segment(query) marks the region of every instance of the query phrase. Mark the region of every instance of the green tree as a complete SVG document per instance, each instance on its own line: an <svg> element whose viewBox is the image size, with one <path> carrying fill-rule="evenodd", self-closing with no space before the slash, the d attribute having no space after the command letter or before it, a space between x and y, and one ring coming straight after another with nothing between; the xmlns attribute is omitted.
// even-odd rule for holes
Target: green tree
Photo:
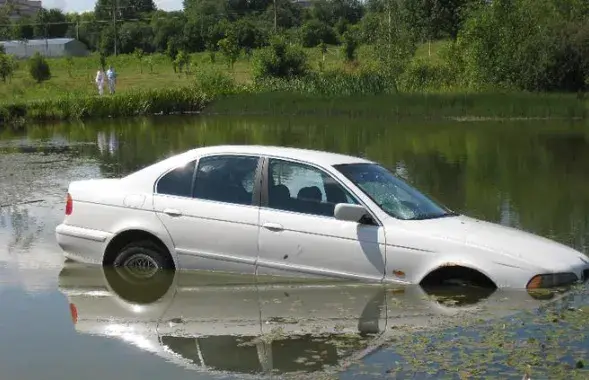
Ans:
<svg viewBox="0 0 589 380"><path fill-rule="evenodd" d="M116 18L120 20L124 20L141 18L142 14L150 13L157 10L154 0L97 0L94 9L97 19L102 20L109 20L113 19L113 12L116 12Z"/></svg>
<svg viewBox="0 0 589 380"><path fill-rule="evenodd" d="M49 65L44 57L37 51L29 60L29 72L32 78L36 80L38 84L51 78L51 74Z"/></svg>
<svg viewBox="0 0 589 380"><path fill-rule="evenodd" d="M255 81L271 78L293 78L305 75L308 71L307 56L301 48L287 44L286 39L282 36L274 36L271 40L270 45L255 52L253 59L253 76Z"/></svg>
<svg viewBox="0 0 589 380"><path fill-rule="evenodd" d="M7 79L11 78L16 68L16 62L12 56L8 55L3 52L0 52L0 76L5 84ZM2 45L0 45L0 48L4 49Z"/></svg>
<svg viewBox="0 0 589 380"><path fill-rule="evenodd" d="M375 50L377 58L381 71L388 76L390 81L398 88L398 84L399 78L411 60L415 53L416 45L414 34L403 16L401 8L397 0L384 0L384 11L380 14L378 22L378 28L376 33Z"/></svg>
<svg viewBox="0 0 589 380"><path fill-rule="evenodd" d="M300 31L302 43L304 47L313 47L318 46L321 42L325 42L327 44L337 44L337 38L334 30L331 26L324 22L316 19L311 20L307 21L302 25Z"/></svg>
<svg viewBox="0 0 589 380"><path fill-rule="evenodd" d="M134 52L133 54L138 63L140 67L140 72L143 73L143 63L144 51L140 48L135 48Z"/></svg>
<svg viewBox="0 0 589 380"><path fill-rule="evenodd" d="M219 49L225 58L227 62L229 67L233 70L234 65L239 57L240 53L240 48L235 31L230 30L225 38L221 39L218 43Z"/></svg>
<svg viewBox="0 0 589 380"><path fill-rule="evenodd" d="M537 91L577 91L585 88L584 80L589 64L587 49L589 38L586 15L587 5L577 0L495 0L493 5L482 4L472 8L457 38L453 65L461 70L461 76L468 87L503 87Z"/></svg>
<svg viewBox="0 0 589 380"><path fill-rule="evenodd" d="M36 25L34 27L34 36L41 38L61 38L65 36L69 28L68 21L64 13L57 9L49 9L49 10L42 8L36 15L34 21Z"/></svg>
<svg viewBox="0 0 589 380"><path fill-rule="evenodd" d="M178 73L179 72L183 72L189 73L190 71L190 55L181 49L176 55L176 56L174 60L174 65Z"/></svg>
<svg viewBox="0 0 589 380"><path fill-rule="evenodd" d="M359 44L358 37L357 37L359 32L357 27L353 27L343 33L342 37L343 43L342 50L344 54L346 61L351 62L356 60L356 51Z"/></svg>

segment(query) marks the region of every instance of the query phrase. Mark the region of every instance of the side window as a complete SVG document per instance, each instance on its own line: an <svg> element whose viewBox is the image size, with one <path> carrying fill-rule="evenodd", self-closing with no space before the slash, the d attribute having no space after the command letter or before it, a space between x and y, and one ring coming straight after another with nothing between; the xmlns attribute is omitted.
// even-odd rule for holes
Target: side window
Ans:
<svg viewBox="0 0 589 380"><path fill-rule="evenodd" d="M253 200L254 180L259 158L247 156L211 156L200 159L197 170L193 197L196 198L236 204L251 205Z"/></svg>
<svg viewBox="0 0 589 380"><path fill-rule="evenodd" d="M191 197L192 182L195 165L195 161L192 161L184 166L176 168L165 175L158 181L156 191L159 194L171 195L176 196Z"/></svg>
<svg viewBox="0 0 589 380"><path fill-rule="evenodd" d="M268 197L269 207L289 211L333 217L336 204L342 203L359 204L356 200L334 179L326 173L313 167L303 164L275 159L271 159L269 167L269 182Z"/></svg>

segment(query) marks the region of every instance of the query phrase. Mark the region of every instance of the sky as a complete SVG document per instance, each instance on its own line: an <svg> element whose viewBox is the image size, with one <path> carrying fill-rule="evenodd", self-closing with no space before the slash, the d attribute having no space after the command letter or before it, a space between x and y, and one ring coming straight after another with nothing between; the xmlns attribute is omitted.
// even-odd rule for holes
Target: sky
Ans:
<svg viewBox="0 0 589 380"><path fill-rule="evenodd" d="M96 0L42 0L42 4L44 8L58 8L66 12L81 12L86 11L93 10ZM177 10L182 9L182 4L183 0L155 0L156 6L160 9L169 11L170 10Z"/></svg>

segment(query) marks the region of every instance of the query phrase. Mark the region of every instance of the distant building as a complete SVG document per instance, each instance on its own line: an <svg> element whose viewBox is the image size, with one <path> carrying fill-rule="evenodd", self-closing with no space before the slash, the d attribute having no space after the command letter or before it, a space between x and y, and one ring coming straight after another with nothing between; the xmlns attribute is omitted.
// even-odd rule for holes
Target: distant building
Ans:
<svg viewBox="0 0 589 380"><path fill-rule="evenodd" d="M37 52L46 57L85 56L89 54L89 50L85 44L75 39L69 38L57 38L53 39L20 40L10 41L0 41L0 45L3 45L7 54L13 55L18 58L29 58Z"/></svg>
<svg viewBox="0 0 589 380"><path fill-rule="evenodd" d="M9 16L11 20L17 20L25 16L34 16L38 11L42 9L42 1L24 0L0 0L0 9L9 8Z"/></svg>

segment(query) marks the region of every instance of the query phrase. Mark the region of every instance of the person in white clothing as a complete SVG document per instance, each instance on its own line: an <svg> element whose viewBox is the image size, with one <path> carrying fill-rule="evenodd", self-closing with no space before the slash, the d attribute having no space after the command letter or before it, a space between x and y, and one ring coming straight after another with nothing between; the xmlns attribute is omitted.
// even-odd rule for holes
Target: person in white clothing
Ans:
<svg viewBox="0 0 589 380"><path fill-rule="evenodd" d="M99 69L96 76L95 81L95 82L97 86L99 95L101 96L103 95L104 77L104 73L102 69Z"/></svg>
<svg viewBox="0 0 589 380"><path fill-rule="evenodd" d="M106 74L109 86L110 93L114 95L115 91L116 81L117 75L113 67L111 66L110 66Z"/></svg>

